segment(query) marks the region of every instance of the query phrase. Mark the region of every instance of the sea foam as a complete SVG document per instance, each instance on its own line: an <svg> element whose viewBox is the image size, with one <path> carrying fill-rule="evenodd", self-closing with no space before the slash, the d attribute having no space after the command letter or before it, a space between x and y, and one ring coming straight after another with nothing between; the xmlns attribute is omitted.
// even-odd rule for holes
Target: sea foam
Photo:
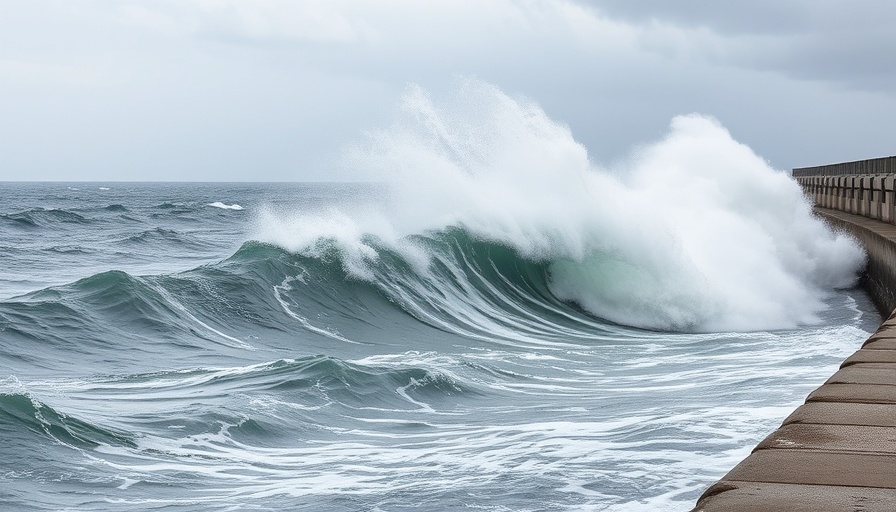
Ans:
<svg viewBox="0 0 896 512"><path fill-rule="evenodd" d="M390 126L373 132L347 150L347 161L361 179L388 183L390 193L385 205L373 211L337 211L290 217L267 212L261 220L261 238L299 252L313 252L322 238L334 241L341 250L349 274L370 280L364 264L376 260L376 251L364 241L367 236L408 252L413 246L402 241L409 235L460 227L478 238L512 247L526 259L548 262L550 290L558 297L575 303L595 315L625 325L664 330L709 331L779 329L815 323L830 289L853 286L866 256L854 240L831 230L815 217L799 186L784 172L776 170L744 144L739 143L712 117L696 114L674 117L666 136L640 148L622 164L612 167L597 166L565 125L554 121L535 103L510 97L494 86L475 79L461 79L448 97L437 101L419 87L410 85ZM425 267L419 249L408 257Z"/></svg>
<svg viewBox="0 0 896 512"><path fill-rule="evenodd" d="M239 211L244 209L240 204L234 204L230 205L220 202L214 202L207 205L209 206L221 209L230 210L234 210Z"/></svg>

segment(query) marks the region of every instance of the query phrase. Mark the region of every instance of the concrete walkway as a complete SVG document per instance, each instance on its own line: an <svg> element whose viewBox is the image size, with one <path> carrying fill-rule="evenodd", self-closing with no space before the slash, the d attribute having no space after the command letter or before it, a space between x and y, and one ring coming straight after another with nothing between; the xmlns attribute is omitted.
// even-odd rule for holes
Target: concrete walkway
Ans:
<svg viewBox="0 0 896 512"><path fill-rule="evenodd" d="M704 492L693 510L707 512L892 512L896 511L896 312L879 327L860 349L843 362L839 371L809 395L806 402L785 419L781 427L759 443L752 453L719 481ZM818 210L823 215L836 216L840 222L854 223L896 243L896 226L841 212Z"/></svg>

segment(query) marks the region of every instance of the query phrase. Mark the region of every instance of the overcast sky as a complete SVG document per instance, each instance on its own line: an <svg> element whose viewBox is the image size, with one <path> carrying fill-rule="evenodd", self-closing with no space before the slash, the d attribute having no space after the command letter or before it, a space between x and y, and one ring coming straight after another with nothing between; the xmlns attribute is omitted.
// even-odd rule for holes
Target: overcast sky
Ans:
<svg viewBox="0 0 896 512"><path fill-rule="evenodd" d="M733 135L779 169L896 154L896 2L885 0L731 0L605 0L599 1L541 0L3 0L0 4L0 180L116 180L285 181L350 179L338 164L340 152L365 132L388 124L402 93L411 82L439 97L458 76L473 76L541 105L551 118L567 125L597 164L621 158L634 147L664 135L672 116L697 112L715 116Z"/></svg>

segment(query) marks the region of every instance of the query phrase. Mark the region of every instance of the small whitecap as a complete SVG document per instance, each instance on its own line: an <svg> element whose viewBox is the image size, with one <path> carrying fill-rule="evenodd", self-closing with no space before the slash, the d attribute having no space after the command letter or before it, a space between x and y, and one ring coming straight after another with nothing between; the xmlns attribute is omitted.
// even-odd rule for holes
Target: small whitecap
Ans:
<svg viewBox="0 0 896 512"><path fill-rule="evenodd" d="M206 205L212 207L229 210L235 210L239 211L245 209L240 205L235 203L230 205L220 202L214 202Z"/></svg>

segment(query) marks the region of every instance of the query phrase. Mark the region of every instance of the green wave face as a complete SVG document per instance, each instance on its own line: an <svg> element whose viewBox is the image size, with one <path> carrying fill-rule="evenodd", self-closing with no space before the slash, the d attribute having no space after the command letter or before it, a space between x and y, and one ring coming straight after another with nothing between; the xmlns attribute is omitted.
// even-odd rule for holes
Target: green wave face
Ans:
<svg viewBox="0 0 896 512"><path fill-rule="evenodd" d="M15 439L27 439L33 434L56 442L60 444L77 448L92 449L101 445L134 447L135 443L129 434L100 426L65 414L35 399L27 393L14 393L0 392L0 430L8 442Z"/></svg>

